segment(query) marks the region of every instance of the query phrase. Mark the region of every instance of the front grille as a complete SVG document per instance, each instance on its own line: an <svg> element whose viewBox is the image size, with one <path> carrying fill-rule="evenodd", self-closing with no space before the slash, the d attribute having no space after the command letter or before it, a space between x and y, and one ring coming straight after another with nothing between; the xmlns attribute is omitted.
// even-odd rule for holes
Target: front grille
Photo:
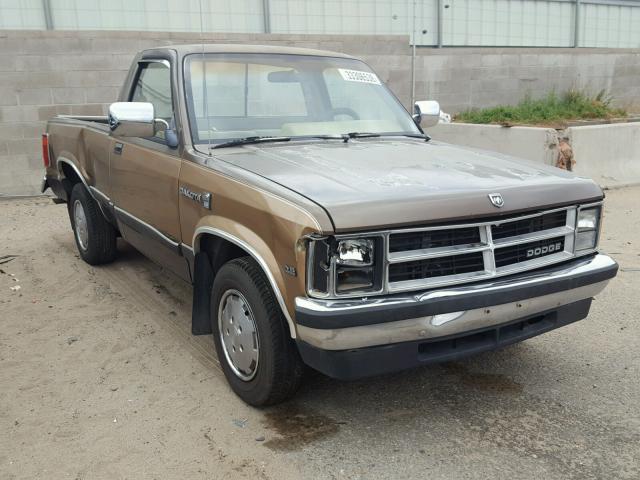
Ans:
<svg viewBox="0 0 640 480"><path fill-rule="evenodd" d="M391 264L389 267L389 281L394 282L432 278L483 271L484 267L483 256L481 252L421 260L403 263Z"/></svg>
<svg viewBox="0 0 640 480"><path fill-rule="evenodd" d="M563 210L544 214L534 217L513 221L492 226L492 236L494 240L503 239L509 237L532 233L559 227L566 225L567 210Z"/></svg>
<svg viewBox="0 0 640 480"><path fill-rule="evenodd" d="M479 228L474 227L468 228L458 228L391 234L389 240L389 252L395 252L434 248L447 247L469 244L476 244L480 242Z"/></svg>
<svg viewBox="0 0 640 480"><path fill-rule="evenodd" d="M450 227L427 227L408 231L398 230L381 233L387 245L387 269L383 291L390 293L423 289L480 280L532 269L555 262L559 262L573 257L574 234L577 207L569 207L505 219L488 220L466 225L454 225Z"/></svg>
<svg viewBox="0 0 640 480"><path fill-rule="evenodd" d="M513 264L536 259L559 253L564 250L565 236L549 239L541 240L524 244L519 244L507 247L496 249L494 254L496 267L499 268Z"/></svg>

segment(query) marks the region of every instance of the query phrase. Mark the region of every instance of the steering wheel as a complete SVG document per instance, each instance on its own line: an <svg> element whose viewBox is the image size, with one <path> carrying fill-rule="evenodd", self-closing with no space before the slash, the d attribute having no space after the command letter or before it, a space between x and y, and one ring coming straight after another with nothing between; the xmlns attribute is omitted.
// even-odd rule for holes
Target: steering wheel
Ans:
<svg viewBox="0 0 640 480"><path fill-rule="evenodd" d="M360 118L358 114L353 109L346 107L342 107L340 108L336 108L332 109L332 113L334 118L338 115L346 115L351 117L355 120L359 120Z"/></svg>

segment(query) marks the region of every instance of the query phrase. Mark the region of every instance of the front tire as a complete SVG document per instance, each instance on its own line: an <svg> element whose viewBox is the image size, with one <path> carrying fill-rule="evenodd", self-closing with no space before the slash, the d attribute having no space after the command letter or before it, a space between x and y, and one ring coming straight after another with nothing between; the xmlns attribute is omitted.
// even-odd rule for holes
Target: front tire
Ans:
<svg viewBox="0 0 640 480"><path fill-rule="evenodd" d="M117 256L117 234L115 229L104 217L96 201L91 197L83 184L77 183L72 190L69 203L69 212L74 236L78 250L82 259L89 264L96 265L112 262Z"/></svg>
<svg viewBox="0 0 640 480"><path fill-rule="evenodd" d="M279 403L292 396L300 385L304 368L295 345L290 337L287 324L264 273L251 257L244 257L230 261L221 267L214 280L211 297L211 323L216 351L225 376L233 391L248 404L255 406L264 406Z"/></svg>

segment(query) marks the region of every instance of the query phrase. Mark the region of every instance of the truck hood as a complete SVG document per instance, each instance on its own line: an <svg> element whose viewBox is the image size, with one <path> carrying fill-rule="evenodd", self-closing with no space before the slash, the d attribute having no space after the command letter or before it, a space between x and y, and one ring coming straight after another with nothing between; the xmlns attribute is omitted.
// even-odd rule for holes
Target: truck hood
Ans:
<svg viewBox="0 0 640 480"><path fill-rule="evenodd" d="M428 142L412 139L360 139L346 143L334 141L252 145L215 155L220 159L269 179L314 201L328 212L337 232L341 232L448 221L468 220L479 217L498 216L518 212L598 199L602 197L602 191L593 181L556 168L494 153L432 141ZM498 209L489 200L489 193L501 193L505 205Z"/></svg>

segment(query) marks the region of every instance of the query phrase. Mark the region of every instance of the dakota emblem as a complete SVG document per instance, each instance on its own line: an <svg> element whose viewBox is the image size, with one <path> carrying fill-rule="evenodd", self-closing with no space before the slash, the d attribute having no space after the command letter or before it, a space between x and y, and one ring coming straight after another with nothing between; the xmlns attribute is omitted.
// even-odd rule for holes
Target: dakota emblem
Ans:
<svg viewBox="0 0 640 480"><path fill-rule="evenodd" d="M499 193L490 193L492 194L488 194L488 196L492 204L497 207L500 208L504 206L504 200L501 194Z"/></svg>
<svg viewBox="0 0 640 480"><path fill-rule="evenodd" d="M186 187L182 186L179 189L179 193L184 196L198 203L202 206L207 209L211 209L211 194L207 192L201 193L194 192Z"/></svg>

